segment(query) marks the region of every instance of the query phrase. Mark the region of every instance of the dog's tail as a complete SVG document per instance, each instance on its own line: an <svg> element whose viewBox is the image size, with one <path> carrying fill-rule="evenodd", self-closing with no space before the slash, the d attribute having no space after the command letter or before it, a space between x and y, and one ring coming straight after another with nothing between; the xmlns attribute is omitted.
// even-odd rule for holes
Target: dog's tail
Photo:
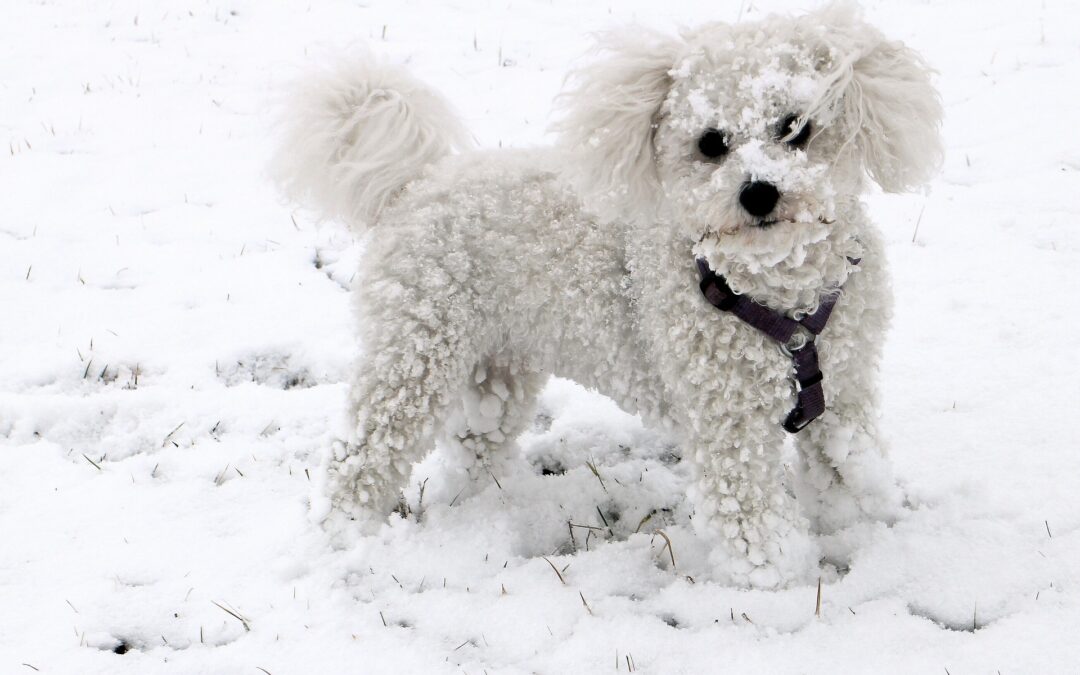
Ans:
<svg viewBox="0 0 1080 675"><path fill-rule="evenodd" d="M375 223L379 213L405 185L420 174L425 166L456 150L470 146L470 138L445 99L401 68L381 63L364 54L298 81L280 119L282 142L271 165L271 174L285 194L296 201L314 207L322 217L342 219L358 233Z"/></svg>

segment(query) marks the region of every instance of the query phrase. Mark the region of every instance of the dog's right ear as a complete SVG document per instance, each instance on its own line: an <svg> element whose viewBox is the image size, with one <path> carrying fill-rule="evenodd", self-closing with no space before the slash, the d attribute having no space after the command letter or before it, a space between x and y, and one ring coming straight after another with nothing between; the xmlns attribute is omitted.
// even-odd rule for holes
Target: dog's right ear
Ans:
<svg viewBox="0 0 1080 675"><path fill-rule="evenodd" d="M599 59L570 73L566 80L568 86L556 101L565 114L552 128L559 134L560 144L573 155L567 170L580 193L590 207L607 220L654 204L660 187L655 164L653 136L659 112L671 86L669 71L673 68L681 47L679 40L642 28L635 28L601 34L594 51L601 55Z"/></svg>

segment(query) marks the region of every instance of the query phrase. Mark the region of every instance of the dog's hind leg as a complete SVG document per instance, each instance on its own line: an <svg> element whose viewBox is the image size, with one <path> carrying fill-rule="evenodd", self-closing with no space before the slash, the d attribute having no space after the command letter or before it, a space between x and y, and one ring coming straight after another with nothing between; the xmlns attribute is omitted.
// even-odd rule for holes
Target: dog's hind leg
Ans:
<svg viewBox="0 0 1080 675"><path fill-rule="evenodd" d="M335 444L327 459L322 493L317 504L313 504L313 517L332 520L323 524L329 529L358 528L371 533L399 504L412 465L433 449L435 433L446 417L449 408L476 360L477 336L469 331L452 330L452 326L465 325L467 317L452 314L437 297L417 298L408 303L367 302L362 295L360 304L365 353L354 369L355 374L350 393L350 421L354 425L348 441Z"/></svg>
<svg viewBox="0 0 1080 675"><path fill-rule="evenodd" d="M460 402L449 416L439 437L452 463L468 474L472 484L466 490L475 489L493 482L497 483L512 471L517 452L516 439L530 423L538 394L546 378L517 361L500 358L489 358L477 365L463 389Z"/></svg>

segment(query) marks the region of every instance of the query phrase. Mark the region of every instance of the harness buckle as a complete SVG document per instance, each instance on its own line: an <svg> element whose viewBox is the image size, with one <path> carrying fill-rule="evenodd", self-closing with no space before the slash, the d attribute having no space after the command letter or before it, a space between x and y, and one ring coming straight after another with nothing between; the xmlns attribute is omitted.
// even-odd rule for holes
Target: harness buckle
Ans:
<svg viewBox="0 0 1080 675"><path fill-rule="evenodd" d="M815 418L806 416L803 407L799 406L789 412L781 426L789 433L796 434L808 426Z"/></svg>
<svg viewBox="0 0 1080 675"><path fill-rule="evenodd" d="M796 331L786 343L778 343L780 351L789 358L793 358L795 353L814 343L817 336L801 325L799 325Z"/></svg>

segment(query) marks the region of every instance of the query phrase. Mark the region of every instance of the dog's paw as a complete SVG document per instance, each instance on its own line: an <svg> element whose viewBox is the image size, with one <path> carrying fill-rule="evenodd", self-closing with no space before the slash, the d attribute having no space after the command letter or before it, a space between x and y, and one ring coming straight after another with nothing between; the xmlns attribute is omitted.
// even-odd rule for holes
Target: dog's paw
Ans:
<svg viewBox="0 0 1080 675"><path fill-rule="evenodd" d="M764 538L739 534L732 538L719 538L715 540L709 558L712 578L720 582L744 588L773 589L808 583L816 577L819 550L817 545L804 530L790 526L778 528L784 532L770 531Z"/></svg>
<svg viewBox="0 0 1080 675"><path fill-rule="evenodd" d="M875 486L872 490L855 491L845 484L835 483L816 495L805 510L810 519L814 532L821 534L833 534L860 524L879 522L891 525L900 520L904 514L904 494L898 486L891 483Z"/></svg>
<svg viewBox="0 0 1080 675"><path fill-rule="evenodd" d="M372 535L377 533L387 521L388 515L398 507L401 501L401 494L396 482L382 472L373 469L365 460L364 454L359 446L336 439L329 449L326 465L317 477L311 499L310 519L331 534L349 534Z"/></svg>

